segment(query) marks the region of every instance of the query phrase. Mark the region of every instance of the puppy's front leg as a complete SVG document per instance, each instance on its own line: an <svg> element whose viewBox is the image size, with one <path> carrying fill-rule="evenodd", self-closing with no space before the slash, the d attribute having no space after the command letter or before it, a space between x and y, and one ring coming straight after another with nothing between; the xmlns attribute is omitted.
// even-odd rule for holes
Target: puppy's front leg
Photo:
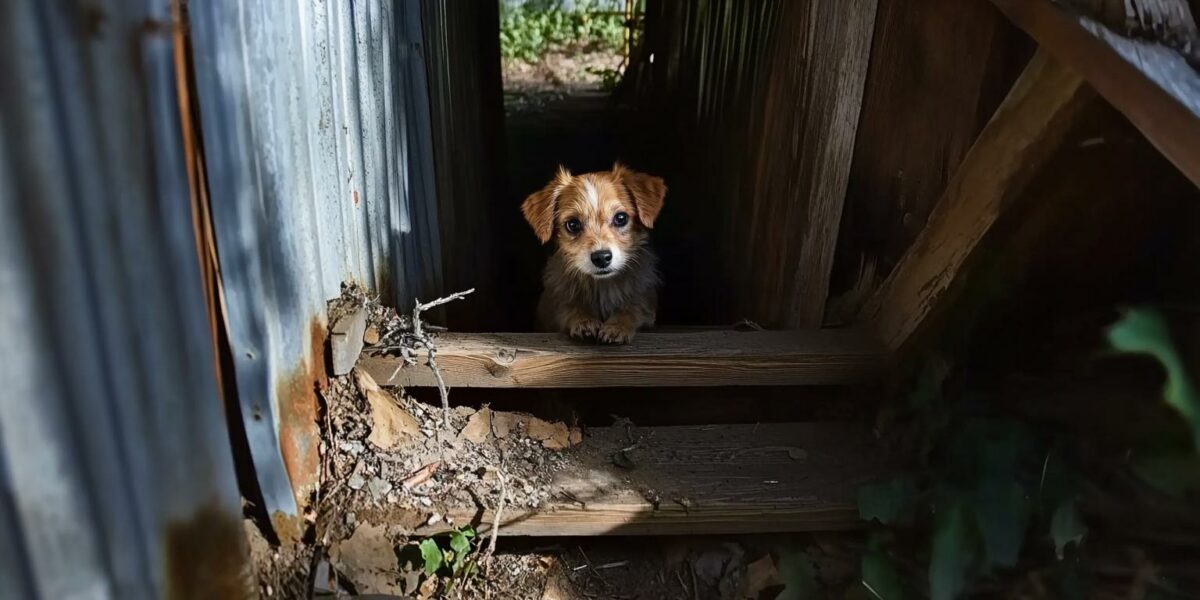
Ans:
<svg viewBox="0 0 1200 600"><path fill-rule="evenodd" d="M603 324L588 311L576 306L567 306L558 314L561 329L567 333L570 337L578 339L591 339L596 338Z"/></svg>
<svg viewBox="0 0 1200 600"><path fill-rule="evenodd" d="M654 320L654 315L643 307L635 306L621 309L612 315L601 327L596 337L599 342L610 344L627 344L633 339L638 330L645 326L652 324Z"/></svg>

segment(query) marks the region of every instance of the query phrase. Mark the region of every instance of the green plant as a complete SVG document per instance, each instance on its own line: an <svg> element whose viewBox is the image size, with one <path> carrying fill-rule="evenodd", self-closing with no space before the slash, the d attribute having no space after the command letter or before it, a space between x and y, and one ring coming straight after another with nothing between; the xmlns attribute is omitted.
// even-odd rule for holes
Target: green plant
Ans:
<svg viewBox="0 0 1200 600"><path fill-rule="evenodd" d="M502 3L500 35L501 55L505 58L534 62L547 52L574 49L586 49L613 52L619 52L624 45L625 25L622 15L611 12L597 12L596 2L576 2L572 10L564 10L559 2L528 2L516 7L509 7Z"/></svg>
<svg viewBox="0 0 1200 600"><path fill-rule="evenodd" d="M860 488L858 503L861 518L886 527L873 536L861 564L863 584L877 599L905 598L916 585L907 584L892 556L898 547L891 529L927 532L927 594L935 600L958 598L974 577L1015 566L1029 540L1052 545L1061 559L1069 546L1081 543L1087 530L1075 504L1079 485L1065 449L1053 438L1039 434L1023 423L999 418L974 416L964 410L965 398L950 404L942 398L942 382L948 370L937 362L924 372L908 403L917 414L918 429L922 432L920 469Z"/></svg>
<svg viewBox="0 0 1200 600"><path fill-rule="evenodd" d="M1185 361L1172 341L1167 320L1160 311L1150 308L1138 308L1126 311L1120 320L1109 329L1108 338L1114 349L1121 352L1148 354L1160 362L1167 374L1167 381L1163 393L1165 402L1179 412L1191 430L1195 447L1200 450L1200 393L1185 366Z"/></svg>
<svg viewBox="0 0 1200 600"><path fill-rule="evenodd" d="M447 536L432 537L422 540L418 545L422 562L422 568L427 576L440 574L455 578L470 574L473 563L471 559L475 546L472 541L476 536L473 528L467 526L451 532Z"/></svg>
<svg viewBox="0 0 1200 600"><path fill-rule="evenodd" d="M598 77L600 80L602 89L609 91L614 90L620 82L623 73L617 69L612 69L589 67L587 72Z"/></svg>

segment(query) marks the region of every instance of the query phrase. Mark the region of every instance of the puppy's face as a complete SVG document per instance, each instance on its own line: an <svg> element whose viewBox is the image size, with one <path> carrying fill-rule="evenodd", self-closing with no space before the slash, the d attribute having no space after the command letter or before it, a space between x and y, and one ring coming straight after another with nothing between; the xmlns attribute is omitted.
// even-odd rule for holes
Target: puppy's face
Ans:
<svg viewBox="0 0 1200 600"><path fill-rule="evenodd" d="M525 217L543 244L554 238L559 253L566 257L569 268L577 273L599 279L611 277L637 263L639 249L644 243L663 204L666 188L662 179L629 170L618 164L610 171L573 176L561 167L555 178L544 189L529 196L521 206Z"/></svg>

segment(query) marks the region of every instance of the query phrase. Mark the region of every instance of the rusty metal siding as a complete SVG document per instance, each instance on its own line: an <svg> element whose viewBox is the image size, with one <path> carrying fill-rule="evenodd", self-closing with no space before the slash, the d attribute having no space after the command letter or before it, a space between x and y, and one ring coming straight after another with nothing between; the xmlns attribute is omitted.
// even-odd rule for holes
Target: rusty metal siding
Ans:
<svg viewBox="0 0 1200 600"><path fill-rule="evenodd" d="M268 511L295 514L298 505L316 485L315 388L324 374L325 301L338 295L341 281L355 280L401 306L410 305L414 297L441 293L440 241L436 207L419 3L413 2L313 0L279 3L262 0L212 0L190 4L194 57L210 194L239 397L251 452Z"/></svg>
<svg viewBox="0 0 1200 600"><path fill-rule="evenodd" d="M7 594L25 598L166 598L181 585L172 577L183 558L169 540L178 532L207 531L207 548L235 565L242 554L240 505L229 442L218 394L193 230L178 118L168 3L99 1L89 4L10 0L0 3L0 68L9 82L0 88L0 319L7 340L0 347L0 493L0 576ZM193 560L210 560L200 549Z"/></svg>

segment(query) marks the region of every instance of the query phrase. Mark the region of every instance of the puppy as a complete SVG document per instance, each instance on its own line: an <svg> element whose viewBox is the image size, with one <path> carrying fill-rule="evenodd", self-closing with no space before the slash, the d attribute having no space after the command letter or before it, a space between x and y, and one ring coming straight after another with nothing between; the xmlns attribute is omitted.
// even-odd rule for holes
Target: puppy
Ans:
<svg viewBox="0 0 1200 600"><path fill-rule="evenodd" d="M521 207L524 216L543 245L553 239L556 247L543 272L544 289L537 310L538 328L543 331L560 331L578 339L591 339L610 344L627 344L639 329L653 325L656 318L658 278L656 256L648 245L649 232L663 206L667 189L662 179L630 170L617 162L610 171L575 176L560 166L554 179L543 189L528 196Z"/></svg>

